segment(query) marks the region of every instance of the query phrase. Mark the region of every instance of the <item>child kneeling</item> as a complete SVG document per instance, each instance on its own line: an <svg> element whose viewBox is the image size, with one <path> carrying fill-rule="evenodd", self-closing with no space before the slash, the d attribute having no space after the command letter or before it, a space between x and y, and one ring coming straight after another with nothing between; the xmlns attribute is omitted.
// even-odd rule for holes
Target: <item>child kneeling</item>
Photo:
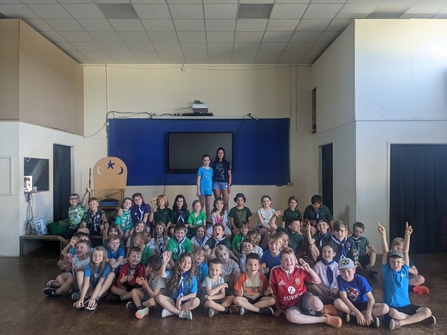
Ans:
<svg viewBox="0 0 447 335"><path fill-rule="evenodd" d="M388 313L389 309L388 305L381 303L375 303L375 300L372 294L372 289L367 280L363 277L355 273L356 269L354 263L351 259L342 256L338 264L338 267L340 274L337 279L339 290L340 298L337 298L334 302L335 307L345 313L346 313L346 321L348 322L356 320L359 325L378 327L380 326L380 322L378 316L384 315Z"/></svg>
<svg viewBox="0 0 447 335"><path fill-rule="evenodd" d="M199 298L197 298L198 286L196 275L196 268L193 262L192 254L189 252L180 254L171 275L168 280L168 287L171 297L164 295L158 295L155 300L164 308L160 316L165 317L173 315L177 315L181 318L192 320L192 315L191 311L198 307L200 304Z"/></svg>
<svg viewBox="0 0 447 335"><path fill-rule="evenodd" d="M246 260L246 271L238 279L234 286L234 289L236 297L232 300L234 304L240 307L240 314L243 315L250 311L264 315L273 315L274 312L271 306L275 305L276 299L268 292L269 284L265 275L260 272L260 260L259 255L252 253L247 255Z"/></svg>

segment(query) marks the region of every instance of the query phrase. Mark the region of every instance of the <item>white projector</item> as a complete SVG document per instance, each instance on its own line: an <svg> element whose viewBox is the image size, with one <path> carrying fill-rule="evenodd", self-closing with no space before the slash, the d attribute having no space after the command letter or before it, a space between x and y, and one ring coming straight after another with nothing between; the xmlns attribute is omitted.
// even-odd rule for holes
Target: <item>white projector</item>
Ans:
<svg viewBox="0 0 447 335"><path fill-rule="evenodd" d="M200 100L194 100L194 101L189 103L190 105L191 110L192 108L193 113L197 113L201 114L208 113L208 103L201 102Z"/></svg>

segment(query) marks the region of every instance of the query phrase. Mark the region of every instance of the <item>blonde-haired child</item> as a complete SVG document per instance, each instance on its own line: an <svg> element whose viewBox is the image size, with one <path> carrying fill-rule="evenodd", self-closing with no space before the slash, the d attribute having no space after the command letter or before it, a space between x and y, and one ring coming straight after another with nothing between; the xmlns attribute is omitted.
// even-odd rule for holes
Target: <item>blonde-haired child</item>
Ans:
<svg viewBox="0 0 447 335"><path fill-rule="evenodd" d="M156 199L152 199L155 200L155 204L153 203L153 210L150 214L149 216L149 220L153 226L156 222L163 222L165 223L167 227L171 226L171 210L169 207L169 203L167 198L165 194L160 194Z"/></svg>

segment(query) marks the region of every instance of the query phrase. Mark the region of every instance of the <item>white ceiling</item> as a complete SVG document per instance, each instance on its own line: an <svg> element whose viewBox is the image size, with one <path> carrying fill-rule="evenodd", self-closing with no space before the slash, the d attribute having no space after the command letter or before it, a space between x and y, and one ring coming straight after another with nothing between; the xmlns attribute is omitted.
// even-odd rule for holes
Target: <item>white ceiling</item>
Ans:
<svg viewBox="0 0 447 335"><path fill-rule="evenodd" d="M424 18L447 19L447 0L0 0L0 13L9 18L20 18L81 64L102 64L106 63L135 64L165 63L170 64L220 64L224 63L312 64L321 54L354 19L393 18ZM274 4L268 19L237 19L240 4ZM100 4L131 4L137 15L134 19L107 18L100 8Z"/></svg>

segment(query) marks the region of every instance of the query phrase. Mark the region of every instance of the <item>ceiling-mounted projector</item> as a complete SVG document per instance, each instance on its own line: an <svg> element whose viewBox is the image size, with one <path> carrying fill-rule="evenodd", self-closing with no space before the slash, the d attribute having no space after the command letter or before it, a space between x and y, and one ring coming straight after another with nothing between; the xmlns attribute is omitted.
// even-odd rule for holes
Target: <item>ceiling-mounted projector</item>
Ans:
<svg viewBox="0 0 447 335"><path fill-rule="evenodd" d="M200 100L194 100L194 101L189 103L190 105L190 109L195 113L201 114L208 113L208 103L201 102Z"/></svg>

